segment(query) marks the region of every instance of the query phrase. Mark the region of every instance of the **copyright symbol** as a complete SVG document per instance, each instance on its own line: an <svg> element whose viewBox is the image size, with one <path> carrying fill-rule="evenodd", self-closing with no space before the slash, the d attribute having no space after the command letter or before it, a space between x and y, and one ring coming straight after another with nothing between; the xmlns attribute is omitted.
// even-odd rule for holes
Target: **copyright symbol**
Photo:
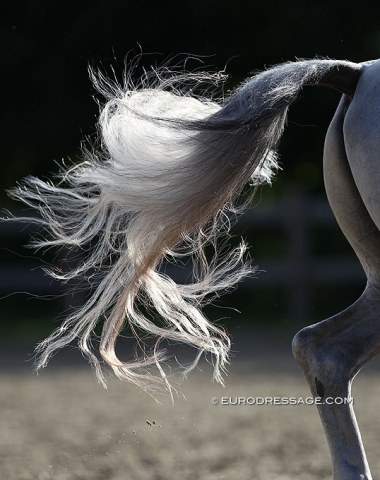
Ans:
<svg viewBox="0 0 380 480"><path fill-rule="evenodd" d="M211 399L211 404L213 405L217 405L219 402L218 398L214 397Z"/></svg>

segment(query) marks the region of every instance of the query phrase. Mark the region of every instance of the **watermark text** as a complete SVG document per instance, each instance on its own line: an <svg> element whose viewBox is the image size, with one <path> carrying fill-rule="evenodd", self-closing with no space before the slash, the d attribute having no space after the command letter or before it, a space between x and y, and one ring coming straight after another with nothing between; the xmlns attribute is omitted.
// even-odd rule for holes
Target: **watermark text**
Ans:
<svg viewBox="0 0 380 480"><path fill-rule="evenodd" d="M353 404L354 401L352 397L317 397L275 396L223 396L221 397L214 397L210 400L212 405L232 406L239 405L257 406L266 405L296 405L346 405Z"/></svg>

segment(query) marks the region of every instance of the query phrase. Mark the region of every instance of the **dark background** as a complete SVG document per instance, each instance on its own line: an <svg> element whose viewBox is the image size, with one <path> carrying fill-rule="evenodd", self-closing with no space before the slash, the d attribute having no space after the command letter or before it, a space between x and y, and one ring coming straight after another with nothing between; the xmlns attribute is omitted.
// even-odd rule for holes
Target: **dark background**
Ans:
<svg viewBox="0 0 380 480"><path fill-rule="evenodd" d="M56 163L68 158L74 161L79 158L81 140L95 136L98 107L93 98L94 91L88 77L88 66L99 66L110 75L113 68L120 79L123 71L125 55L143 51L142 65L157 64L176 54L193 54L201 56L205 64L222 70L225 66L231 78L227 86L232 89L251 72L279 62L317 56L362 61L378 57L380 48L380 6L378 2L308 1L275 2L265 1L215 1L139 2L109 0L105 1L38 1L2 2L0 9L1 99L0 132L1 185L0 206L14 210L18 208L6 198L4 190L26 175L46 176L58 170ZM287 130L280 147L283 169L275 185L264 194L271 201L281 202L295 191L309 197L324 195L321 163L324 135L339 98L338 93L322 89L309 89L291 111ZM22 291L22 277L26 278L40 262L32 257L32 252L20 248L27 240L27 233L4 234L0 242L3 278L9 278L9 288L3 283L0 309L2 328L10 334L34 338L51 330L51 321L61 309L72 302L65 297L47 302L22 294L7 296L14 291ZM244 289L220 301L222 305L236 305L243 313L236 322L245 326L253 308L256 324L294 325L286 312L287 293L280 287L262 287L258 278L256 294ZM346 305L360 293L364 283L359 282L336 290L330 287L316 288L313 305L304 322L309 323ZM274 230L254 234L243 226L242 231L254 246L255 257L272 255L274 259L282 255L281 236ZM338 228L328 232L316 231L313 241L317 251L350 252ZM234 313L217 310L210 315L231 317ZM52 254L47 254L42 261L52 261ZM57 286L52 285L51 294L57 294Z"/></svg>

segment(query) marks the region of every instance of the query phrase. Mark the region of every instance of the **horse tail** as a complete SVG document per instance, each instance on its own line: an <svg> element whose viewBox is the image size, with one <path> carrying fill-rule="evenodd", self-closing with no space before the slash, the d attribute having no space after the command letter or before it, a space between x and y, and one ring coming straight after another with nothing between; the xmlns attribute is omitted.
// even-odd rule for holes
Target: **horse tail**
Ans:
<svg viewBox="0 0 380 480"><path fill-rule="evenodd" d="M97 87L108 97L99 117L100 151L86 151L83 163L61 172L60 181L54 184L31 176L10 192L11 196L39 210L40 216L35 220L45 228L45 237L34 242L35 247L65 246L84 253L70 272L50 271L51 275L64 280L84 276L92 286L92 293L84 305L69 315L60 327L38 346L37 368L44 367L52 354L72 341L77 341L81 350L94 366L99 380L105 385L103 367L92 347L95 326L103 321L99 350L102 358L120 378L130 381L146 389L162 386L170 387L162 362L164 355L159 347L162 340L183 342L197 348L200 352L187 370L193 369L201 353L213 353L214 377L220 383L228 361L229 338L222 328L209 322L200 309L211 296L229 289L253 269L243 261L244 243L229 252L217 241L223 231L228 236L229 218L226 212L232 211L241 190L249 182L254 186L269 182L276 167L276 147L284 128L288 107L295 101L303 86L325 84L352 95L362 67L345 61L325 60L310 60L283 64L253 76L221 103L207 97L191 97L191 87L185 93L181 85L198 85L205 81L214 82L215 76L204 73L176 74L158 72L153 83L146 80L137 89L128 78L123 87L111 85L101 75L93 76ZM188 283L178 284L161 270L162 262L192 257L195 275ZM123 360L115 352L117 339L126 325L136 337L143 353ZM156 342L151 351L145 352L145 336L155 337ZM210 259L204 248L211 243L214 256Z"/></svg>

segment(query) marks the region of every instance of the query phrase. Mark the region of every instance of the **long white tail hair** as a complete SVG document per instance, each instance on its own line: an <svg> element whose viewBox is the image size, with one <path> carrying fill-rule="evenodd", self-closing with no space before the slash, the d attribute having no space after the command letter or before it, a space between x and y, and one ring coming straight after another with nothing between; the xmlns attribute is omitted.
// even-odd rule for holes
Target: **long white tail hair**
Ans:
<svg viewBox="0 0 380 480"><path fill-rule="evenodd" d="M148 390L159 386L170 387L162 362L164 357L159 345L162 340L172 340L191 345L200 351L187 370L193 369L202 353L211 353L214 361L214 378L222 383L231 341L224 330L206 319L200 308L212 296L231 287L253 269L243 260L244 243L228 252L219 252L218 236L228 235L229 221L226 212L233 210L239 193L249 181L255 186L269 181L276 168L276 146L284 128L288 108L305 85L328 84L332 72L345 79L347 72L359 72L359 66L345 61L325 60L309 60L280 65L251 77L230 96L218 102L212 98L192 97L191 88L184 89L182 85L207 85L216 81L215 74L199 73L179 74L166 69L147 76L136 86L129 77L122 86L111 84L101 75L93 75L94 84L107 98L99 117L100 149L84 151L84 162L62 171L56 184L30 176L10 192L11 196L38 210L40 217L24 220L37 222L44 227L45 237L34 242L35 247L64 246L84 252L76 266L69 272L51 271L52 276L65 280L85 276L93 287L93 292L84 305L71 313L58 329L38 346L37 368L45 367L52 353L76 340L81 350L95 368L97 377L105 386L105 378L101 362L92 347L95 326L103 321L99 351L104 362L110 366L118 377L132 382ZM194 277L190 283L178 284L159 269L163 261L191 255L194 262ZM142 352L130 361L122 361L115 352L117 339L126 326L137 336ZM155 348L145 353L143 335L156 338ZM205 247L211 243L214 253L212 260L205 254Z"/></svg>

